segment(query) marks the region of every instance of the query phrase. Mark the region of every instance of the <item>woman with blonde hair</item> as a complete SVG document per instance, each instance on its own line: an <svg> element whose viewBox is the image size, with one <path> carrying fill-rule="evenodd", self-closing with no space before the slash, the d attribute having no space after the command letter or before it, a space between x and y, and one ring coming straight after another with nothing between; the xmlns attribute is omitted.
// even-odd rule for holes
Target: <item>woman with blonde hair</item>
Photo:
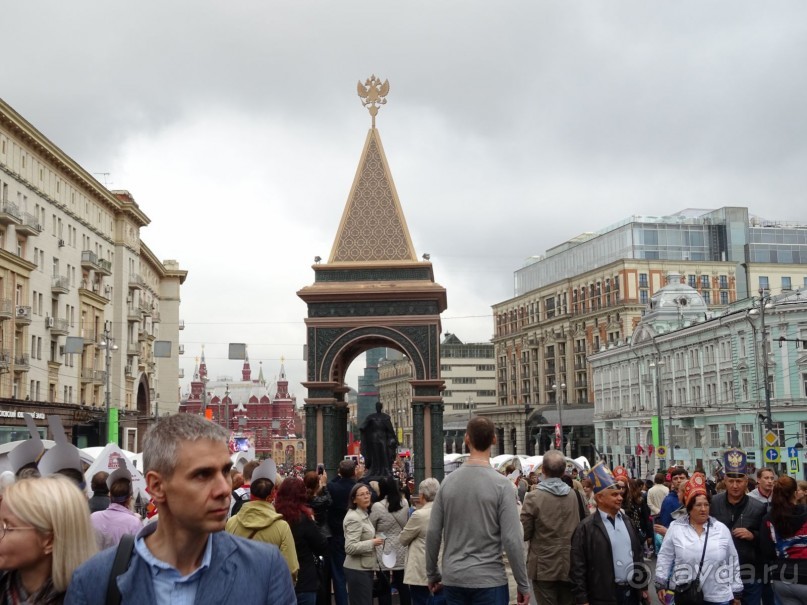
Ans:
<svg viewBox="0 0 807 605"><path fill-rule="evenodd" d="M63 476L55 475L51 477L21 480L6 489L0 502L0 570L0 602L50 605L61 604L74 570L97 551L96 542L90 522L87 499L71 480Z"/></svg>

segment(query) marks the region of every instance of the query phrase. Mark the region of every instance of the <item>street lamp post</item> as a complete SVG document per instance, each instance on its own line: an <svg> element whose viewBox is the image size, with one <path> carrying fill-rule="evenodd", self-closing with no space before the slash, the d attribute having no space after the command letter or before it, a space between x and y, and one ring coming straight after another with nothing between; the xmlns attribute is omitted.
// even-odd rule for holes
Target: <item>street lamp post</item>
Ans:
<svg viewBox="0 0 807 605"><path fill-rule="evenodd" d="M661 396L660 373L660 367L666 364L663 360L658 359L649 363L649 367L654 369L655 392L658 421L658 446L665 446L664 435L664 425L662 401ZM659 460L659 469L664 470L666 463L664 460ZM670 437L672 434L671 408L670 409Z"/></svg>
<svg viewBox="0 0 807 605"><path fill-rule="evenodd" d="M113 430L111 419L111 356L112 352L118 350L117 345L113 344L110 332L110 322L105 322L103 331L104 339L98 346L105 351L105 413L106 423L107 443L113 442L118 443L117 424Z"/></svg>
<svg viewBox="0 0 807 605"><path fill-rule="evenodd" d="M766 426L769 431L773 431L773 426L771 408L771 397L769 379L768 352L767 339L767 331L765 319L765 311L773 307L770 295L765 289L760 288L759 291L758 307L750 310L748 313L752 316L759 314L760 318L760 324L763 370L763 376L766 416Z"/></svg>
<svg viewBox="0 0 807 605"><path fill-rule="evenodd" d="M562 411L563 405L562 398L563 392L566 387L565 383L553 384L552 387L556 394L556 401L558 413L558 430L560 437L560 444L559 448L561 452L565 454L565 450L563 442L563 428Z"/></svg>

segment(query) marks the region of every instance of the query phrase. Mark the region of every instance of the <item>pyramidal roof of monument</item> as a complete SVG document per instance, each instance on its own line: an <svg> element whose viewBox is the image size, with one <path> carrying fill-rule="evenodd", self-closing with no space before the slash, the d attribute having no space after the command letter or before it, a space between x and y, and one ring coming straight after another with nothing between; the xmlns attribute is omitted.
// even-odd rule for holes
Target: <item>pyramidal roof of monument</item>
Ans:
<svg viewBox="0 0 807 605"><path fill-rule="evenodd" d="M346 206L343 213L328 263L417 262L415 251L383 148L378 130L371 127L368 134Z"/></svg>

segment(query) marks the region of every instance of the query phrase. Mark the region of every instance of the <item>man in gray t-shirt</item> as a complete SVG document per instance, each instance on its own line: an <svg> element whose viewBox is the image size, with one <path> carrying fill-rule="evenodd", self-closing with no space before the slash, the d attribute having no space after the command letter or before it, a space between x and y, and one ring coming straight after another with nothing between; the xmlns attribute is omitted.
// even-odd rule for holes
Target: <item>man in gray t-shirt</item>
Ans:
<svg viewBox="0 0 807 605"><path fill-rule="evenodd" d="M489 419L478 416L470 420L466 429L465 442L470 451L470 457L461 467L446 478L437 494L433 507L426 539L426 567L430 590L434 592L443 591L448 605L506 605L509 601L508 587L502 552L506 552L517 585L519 605L528 605L530 588L525 561L522 530L516 503L517 495L513 484L493 469L489 464L491 446L495 443L495 427ZM438 570L437 563L442 542L442 568Z"/></svg>

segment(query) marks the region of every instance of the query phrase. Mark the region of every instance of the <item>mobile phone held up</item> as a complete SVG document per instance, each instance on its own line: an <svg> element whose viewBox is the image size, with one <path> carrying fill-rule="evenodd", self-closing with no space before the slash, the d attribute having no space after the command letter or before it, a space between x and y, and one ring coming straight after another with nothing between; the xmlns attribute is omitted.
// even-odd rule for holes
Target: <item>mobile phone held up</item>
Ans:
<svg viewBox="0 0 807 605"><path fill-rule="evenodd" d="M324 465L323 463L319 463L317 466L317 473L318 475L322 475L324 472Z"/></svg>

